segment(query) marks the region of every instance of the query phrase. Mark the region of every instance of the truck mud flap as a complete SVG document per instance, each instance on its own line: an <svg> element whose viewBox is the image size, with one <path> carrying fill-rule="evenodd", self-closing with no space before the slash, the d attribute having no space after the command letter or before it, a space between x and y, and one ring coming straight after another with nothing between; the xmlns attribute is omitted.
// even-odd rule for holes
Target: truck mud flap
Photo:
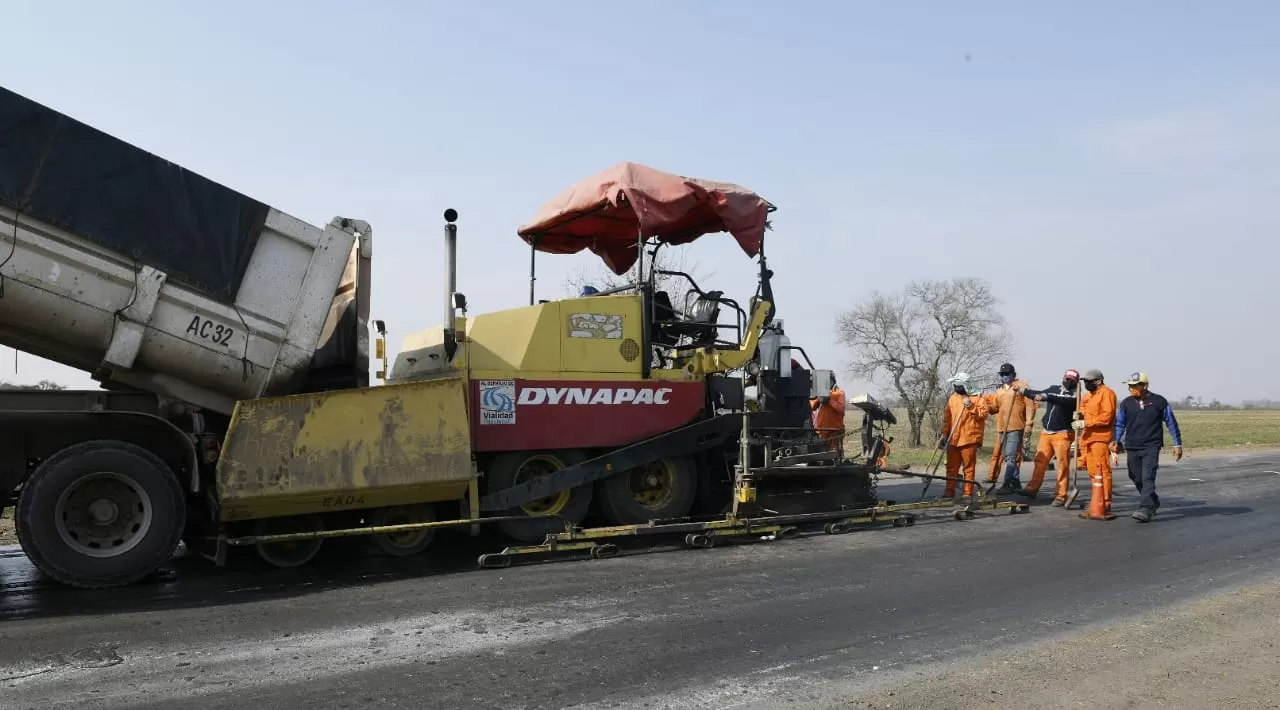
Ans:
<svg viewBox="0 0 1280 710"><path fill-rule="evenodd" d="M541 476L525 483L488 494L480 499L480 511L487 512L506 510L534 500L547 497L557 492L583 485L666 458L671 458L698 453L725 443L740 434L742 415L732 414L706 419L637 443L629 445L545 476Z"/></svg>

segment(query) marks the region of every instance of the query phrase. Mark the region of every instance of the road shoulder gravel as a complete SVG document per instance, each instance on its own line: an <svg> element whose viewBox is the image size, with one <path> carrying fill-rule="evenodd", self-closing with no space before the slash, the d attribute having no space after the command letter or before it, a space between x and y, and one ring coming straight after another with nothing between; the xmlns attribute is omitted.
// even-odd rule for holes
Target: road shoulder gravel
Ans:
<svg viewBox="0 0 1280 710"><path fill-rule="evenodd" d="M806 701L787 705L798 708L912 709L917 708L1011 708L1033 710L1080 707L1101 708L1169 707L1184 708L1280 708L1280 579L1273 579L1149 614L1109 628L1097 629L1030 649L1000 652L967 658L963 662L911 671L911 676L891 680L872 691L841 687L840 683L813 688Z"/></svg>

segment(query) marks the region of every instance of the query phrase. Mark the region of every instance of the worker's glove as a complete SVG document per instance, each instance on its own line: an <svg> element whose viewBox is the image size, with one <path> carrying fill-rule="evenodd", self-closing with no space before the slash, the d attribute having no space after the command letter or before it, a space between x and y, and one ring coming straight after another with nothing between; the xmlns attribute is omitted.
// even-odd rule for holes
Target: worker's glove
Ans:
<svg viewBox="0 0 1280 710"><path fill-rule="evenodd" d="M938 449L945 449L948 443L949 437L940 437L938 444Z"/></svg>
<svg viewBox="0 0 1280 710"><path fill-rule="evenodd" d="M1083 415L1081 412L1077 411L1073 413L1073 420L1083 420Z"/></svg>
<svg viewBox="0 0 1280 710"><path fill-rule="evenodd" d="M1016 391L1020 395L1024 395L1027 389L1024 385L1023 387L1018 387Z"/></svg>
<svg viewBox="0 0 1280 710"><path fill-rule="evenodd" d="M1174 462L1180 461L1183 456L1183 450L1181 446L1177 446L1173 447Z"/></svg>
<svg viewBox="0 0 1280 710"><path fill-rule="evenodd" d="M1085 428L1085 424L1082 419L1078 419L1072 422L1072 429L1077 432L1082 432Z"/></svg>
<svg viewBox="0 0 1280 710"><path fill-rule="evenodd" d="M965 408L969 408L973 406L972 398L966 396L963 400L963 405Z"/></svg>
<svg viewBox="0 0 1280 710"><path fill-rule="evenodd" d="M1039 394L1034 397L1034 401L1038 402L1042 402L1046 399L1045 398L1043 394Z"/></svg>

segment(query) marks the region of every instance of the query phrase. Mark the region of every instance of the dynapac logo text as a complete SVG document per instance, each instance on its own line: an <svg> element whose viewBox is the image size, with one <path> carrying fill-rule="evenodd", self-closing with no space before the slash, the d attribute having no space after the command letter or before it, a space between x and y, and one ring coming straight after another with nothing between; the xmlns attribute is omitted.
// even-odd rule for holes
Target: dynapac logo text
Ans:
<svg viewBox="0 0 1280 710"><path fill-rule="evenodd" d="M649 404L666 405L672 388L643 389L629 388L531 387L523 387L519 393L518 405L555 405L566 404L599 405Z"/></svg>

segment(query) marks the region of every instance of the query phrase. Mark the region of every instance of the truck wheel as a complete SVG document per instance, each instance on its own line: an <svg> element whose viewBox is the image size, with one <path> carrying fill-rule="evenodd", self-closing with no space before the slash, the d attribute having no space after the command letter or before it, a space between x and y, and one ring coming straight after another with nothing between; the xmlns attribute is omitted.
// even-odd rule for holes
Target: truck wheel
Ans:
<svg viewBox="0 0 1280 710"><path fill-rule="evenodd" d="M549 534L563 530L566 522L577 525L584 519L591 507L592 485L583 485L503 511L497 515L508 516L551 516L541 520L500 522L496 525L508 537L521 542L540 542ZM586 460L585 455L577 450L539 452L513 452L500 454L493 459L486 472L489 479L488 491L496 492L528 481L533 478L558 471Z"/></svg>
<svg viewBox="0 0 1280 710"><path fill-rule="evenodd" d="M388 555L399 557L415 555L426 549L435 537L436 528L427 528L394 533L372 534L372 541L377 548ZM378 526L434 522L436 518L431 504L397 506L377 509L371 515L369 521L371 525Z"/></svg>
<svg viewBox="0 0 1280 710"><path fill-rule="evenodd" d="M617 524L640 524L651 520L686 517L691 510L697 491L697 468L692 458L663 459L598 481L597 488L601 512L611 521Z"/></svg>
<svg viewBox="0 0 1280 710"><path fill-rule="evenodd" d="M169 467L157 456L137 445L115 440L98 440L73 445L46 459L24 484L16 512L19 542L34 566L64 584L86 588L101 588L127 585L154 573L176 550L185 526L186 508L183 489Z"/></svg>

